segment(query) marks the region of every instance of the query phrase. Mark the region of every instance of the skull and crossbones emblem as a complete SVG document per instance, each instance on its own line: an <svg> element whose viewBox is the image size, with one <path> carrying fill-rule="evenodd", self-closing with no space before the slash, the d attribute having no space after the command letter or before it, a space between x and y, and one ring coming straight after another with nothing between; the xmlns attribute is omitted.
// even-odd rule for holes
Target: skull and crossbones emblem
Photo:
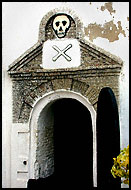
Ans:
<svg viewBox="0 0 131 190"><path fill-rule="evenodd" d="M65 37L67 32L71 25L71 22L69 18L67 17L69 16L63 15L59 15L55 17L53 21L53 26L52 24L53 28L53 29L58 38L64 38Z"/></svg>
<svg viewBox="0 0 131 190"><path fill-rule="evenodd" d="M71 25L71 22L68 16L64 14L60 14L62 15L57 15L54 19L52 25L54 31L58 38L64 38ZM55 61L61 56L63 56L67 61L71 61L72 60L70 56L68 56L65 52L71 48L72 46L72 44L67 45L63 50L62 48L62 50L58 47L55 45L54 45L51 47L59 53L55 55L52 59L54 61Z"/></svg>

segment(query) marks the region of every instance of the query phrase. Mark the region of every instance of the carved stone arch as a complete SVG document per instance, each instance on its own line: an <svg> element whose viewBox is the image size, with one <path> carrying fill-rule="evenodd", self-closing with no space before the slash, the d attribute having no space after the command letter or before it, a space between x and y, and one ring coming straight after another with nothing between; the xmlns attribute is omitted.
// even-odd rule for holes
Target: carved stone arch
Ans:
<svg viewBox="0 0 131 190"><path fill-rule="evenodd" d="M38 84L31 90L27 93L21 106L21 109L18 120L20 121L25 118L28 120L31 111L34 106L35 102L45 94L51 91L64 90L72 91L78 93L86 98L88 98L89 101L96 111L98 97L99 91L94 87L85 82L80 79L68 79L64 78L66 79L57 79L51 80L44 82L40 82L42 83Z"/></svg>
<svg viewBox="0 0 131 190"><path fill-rule="evenodd" d="M91 115L92 122L93 142L93 181L95 188L97 185L97 162L96 153L97 155L96 146L96 112L93 107L90 103L87 98L76 92L65 90L60 89L62 90L57 90L54 92L50 92L45 94L35 102L35 104L31 113L29 121L31 138L30 139L30 147L29 166L30 166L29 171L29 178L31 179L35 179L39 178L39 165L37 159L37 151L36 153L37 147L37 142L39 130L38 129L39 119L41 115L41 113L47 116L47 112L54 101L59 100L65 98L74 99L76 100L85 106L89 111ZM50 163L48 166L48 158L45 159L47 159L47 163L44 164L47 166L48 171L46 175L50 175L48 170L50 169ZM41 123L43 123L43 117L42 119L41 117L42 121Z"/></svg>
<svg viewBox="0 0 131 190"><path fill-rule="evenodd" d="M86 94L86 96L94 108L96 111L97 109L97 105L99 92L100 90L95 87L91 86L90 86L87 91Z"/></svg>
<svg viewBox="0 0 131 190"><path fill-rule="evenodd" d="M74 79L72 83L72 85L71 90L72 90L79 93L85 97L88 98L89 101L96 111L98 98L99 93L99 89L91 85L86 81L86 82L82 80L81 79L77 80Z"/></svg>
<svg viewBox="0 0 131 190"><path fill-rule="evenodd" d="M46 39L46 26L48 22L54 15L62 13L62 14L66 14L70 16L72 19L73 20L74 20L76 27L76 38L79 39L83 37L84 35L83 24L80 19L73 10L72 10L68 8L58 8L54 9L46 14L42 19L40 23L39 30L39 35L38 39L39 43L41 41L45 41Z"/></svg>
<svg viewBox="0 0 131 190"><path fill-rule="evenodd" d="M100 90L97 88L93 86L92 86L87 82L86 82L81 79L54 79L56 80L52 80L53 90L58 90L62 89L69 90L76 92L82 95L86 98L88 98L89 101L96 111L98 98L99 92Z"/></svg>

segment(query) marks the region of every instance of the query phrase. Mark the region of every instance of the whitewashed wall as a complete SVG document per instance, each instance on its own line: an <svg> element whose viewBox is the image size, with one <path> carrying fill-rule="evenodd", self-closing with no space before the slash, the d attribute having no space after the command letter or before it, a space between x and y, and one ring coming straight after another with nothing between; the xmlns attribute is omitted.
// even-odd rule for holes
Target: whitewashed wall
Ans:
<svg viewBox="0 0 131 190"><path fill-rule="evenodd" d="M55 8L62 7L68 7L75 11L80 18L84 24L86 29L90 24L94 24L96 27L103 28L103 33L107 32L105 24L112 21L115 27L116 27L115 31L119 32L118 39L109 40L109 35L102 37L97 33L94 38L94 33L88 33L87 40L90 40L92 37L92 43L104 49L109 52L118 56L123 60L124 64L123 70L121 75L120 86L120 117L121 139L121 149L127 146L129 142L129 87L128 89L129 82L129 36L129 2L113 2L111 7L110 5L106 6L105 2L39 2L3 2L2 5L2 71L2 110L3 114L2 127L2 141L3 139L2 148L3 153L2 162L3 187L10 187L11 183L10 166L11 152L10 143L12 138L10 134L14 132L14 129L11 124L12 115L12 111L11 109L12 105L11 96L12 92L11 87L11 80L7 74L7 70L9 65L37 42L38 38L39 25L41 20L43 16L51 10ZM117 25L119 21L121 25ZM112 31L108 31L109 33Z"/></svg>

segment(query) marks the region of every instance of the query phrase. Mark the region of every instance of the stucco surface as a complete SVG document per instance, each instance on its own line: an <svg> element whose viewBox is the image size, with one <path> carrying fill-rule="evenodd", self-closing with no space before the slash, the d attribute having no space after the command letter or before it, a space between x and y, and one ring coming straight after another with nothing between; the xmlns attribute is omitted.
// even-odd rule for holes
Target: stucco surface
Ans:
<svg viewBox="0 0 131 190"><path fill-rule="evenodd" d="M16 186L15 182L11 184L11 181L16 177L16 173L12 173L12 177L10 177L10 164L14 164L14 168L16 167L15 164L16 155L14 155L14 159L10 162L10 156L14 154L15 148L17 149L17 146L14 141L14 137L19 138L15 135L19 132L19 136L25 133L28 139L28 129L24 130L20 125L16 130L17 124L12 125L11 129L12 115L13 115L11 107L12 107L12 91L11 80L7 74L7 70L9 65L37 42L39 34L39 26L40 22L44 15L48 13L52 9L60 7L68 7L75 11L84 24L83 32L86 34L85 39L91 43L96 45L113 54L121 58L123 62L123 69L121 73L119 84L120 84L120 105L119 109L120 113L121 143L121 149L128 145L129 141L129 90L128 86L129 82L129 3L127 2L59 2L3 2L2 5L2 46L2 77L2 94L3 98L2 100L3 122L2 126L3 128L2 132L3 140L3 161L6 157L6 162L7 163L3 162L3 181L3 187ZM57 79L54 83L54 88L58 89L57 88ZM10 141L16 145L11 149ZM17 177L21 179L23 174L19 173ZM18 186L23 186L19 180ZM27 173L25 173L23 177L26 178ZM9 136L12 132L13 137ZM26 154L25 157L19 159L26 159ZM38 61L42 59L39 57ZM75 82L74 87L75 89ZM26 171L26 165L25 168Z"/></svg>

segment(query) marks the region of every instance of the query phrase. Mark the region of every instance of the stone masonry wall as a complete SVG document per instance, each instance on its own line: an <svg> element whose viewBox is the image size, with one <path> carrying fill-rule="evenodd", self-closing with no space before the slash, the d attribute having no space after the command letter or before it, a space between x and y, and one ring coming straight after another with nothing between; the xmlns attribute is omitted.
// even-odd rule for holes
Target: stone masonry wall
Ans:
<svg viewBox="0 0 131 190"><path fill-rule="evenodd" d="M39 178L46 177L49 175L53 174L54 170L54 147L53 132L54 132L53 128L54 116L52 108L50 105L47 105L45 109L41 112L38 122L38 137L37 142L36 159L37 160L39 167L38 165L39 171Z"/></svg>
<svg viewBox="0 0 131 190"><path fill-rule="evenodd" d="M122 64L122 60L101 49L86 41L83 36L83 25L78 17L72 10L63 8L61 9L55 9L51 11L46 15L42 18L39 29L39 38L37 44L35 45L26 52L11 65L10 66L8 71L13 81L13 122L25 123L29 121L30 114L33 107L38 98L43 96L46 93L60 89L64 89L77 92L88 98L90 102L94 107L97 111L97 102L100 90L105 87L110 87L113 91L119 105L119 78L121 70ZM53 20L56 16L62 14L67 15L67 16L71 22L71 25L65 36L66 38L70 38L77 39L79 43L80 47L80 61L81 63L79 67L61 69L47 70L42 67L42 56L44 56L42 51L43 44L46 40L50 40L58 38L53 31L52 24Z"/></svg>
<svg viewBox="0 0 131 190"><path fill-rule="evenodd" d="M104 70L101 70L101 72L90 73L81 71L71 72L67 72L62 74L62 72L48 72L38 80L37 79L31 80L27 80L13 81L13 122L17 122L24 123L28 122L30 116L31 110L32 110L35 103L38 98L43 96L46 93L60 89L63 89L80 93L81 94L87 98L91 103L94 107L96 111L97 107L97 102L100 90L105 87L110 87L113 91L116 97L118 103L119 105L119 75L118 71L114 71L117 73L104 72Z"/></svg>

